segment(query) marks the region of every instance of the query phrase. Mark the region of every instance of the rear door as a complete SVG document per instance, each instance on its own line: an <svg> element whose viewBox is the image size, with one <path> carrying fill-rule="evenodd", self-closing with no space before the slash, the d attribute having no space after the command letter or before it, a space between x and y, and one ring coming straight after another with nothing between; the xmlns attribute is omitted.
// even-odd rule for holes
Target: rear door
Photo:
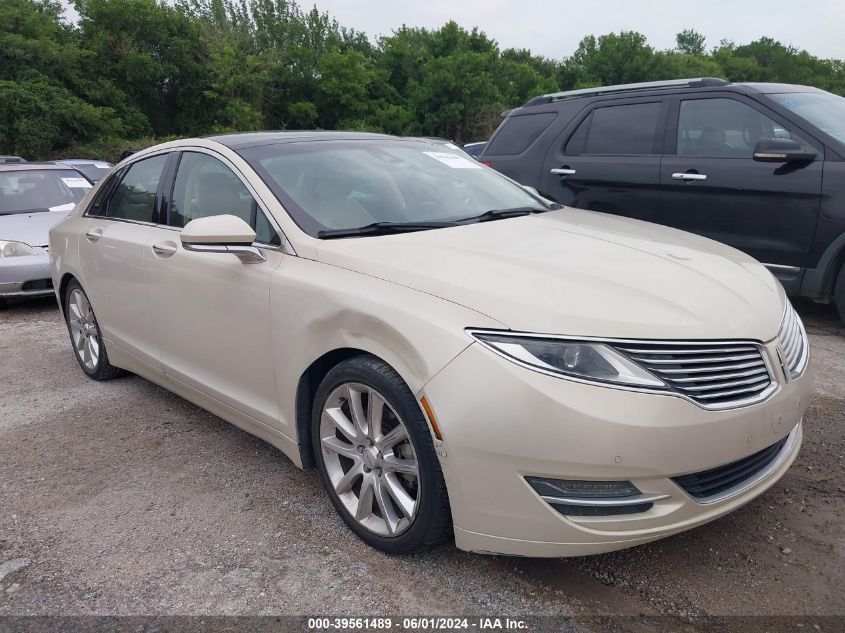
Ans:
<svg viewBox="0 0 845 633"><path fill-rule="evenodd" d="M145 282L144 261L145 248L151 237L159 209L157 194L170 153L161 153L132 163L117 174L114 186L108 185L102 196L97 198L82 218L83 233L79 240L79 251L84 287L96 315L104 337L144 361L155 364L155 344Z"/></svg>
<svg viewBox="0 0 845 633"><path fill-rule="evenodd" d="M674 100L667 136L667 152L662 162L661 179L664 195L660 219L661 223L707 236L742 250L764 263L800 267L808 265L820 207L821 198L824 146L754 100L734 93L710 93L705 96L678 96ZM818 153L815 161L801 163L774 163L753 161L754 147L760 138L793 138Z"/></svg>
<svg viewBox="0 0 845 633"><path fill-rule="evenodd" d="M660 161L668 106L659 98L598 102L583 112L573 127L569 126L546 153L539 190L565 205L649 220L655 219L659 213L660 192L659 187Z"/></svg>
<svg viewBox="0 0 845 633"><path fill-rule="evenodd" d="M221 156L208 150L197 148L181 152L172 185L168 187L165 203L165 222L152 229L144 248L150 304L155 317L154 325L161 369L170 377L268 425L278 427L280 418L270 337L270 277L285 257L281 247L281 233L258 202L254 191L232 165ZM180 242L180 230L192 219L230 213L242 218L256 230L256 244L268 259L261 263L244 263L232 254L185 251Z"/></svg>

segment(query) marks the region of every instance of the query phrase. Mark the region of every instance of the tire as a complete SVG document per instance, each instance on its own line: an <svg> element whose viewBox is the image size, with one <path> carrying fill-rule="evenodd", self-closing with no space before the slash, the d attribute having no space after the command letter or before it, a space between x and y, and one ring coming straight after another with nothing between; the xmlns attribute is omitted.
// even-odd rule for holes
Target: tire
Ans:
<svg viewBox="0 0 845 633"><path fill-rule="evenodd" d="M108 380L126 374L125 370L112 366L109 362L107 353L95 315L86 294L79 283L74 279L69 282L64 294L64 314L75 357L83 371L91 378L98 381Z"/></svg>
<svg viewBox="0 0 845 633"><path fill-rule="evenodd" d="M844 263L839 272L834 288L834 302L837 308L841 321L845 324L845 265Z"/></svg>
<svg viewBox="0 0 845 633"><path fill-rule="evenodd" d="M419 405L408 387L393 368L373 356L361 355L342 362L329 371L317 390L312 417L312 444L320 477L332 503L350 529L369 545L388 554L407 554L441 544L449 538L452 532L447 489L436 455L430 431ZM356 424L353 411L358 411L361 424Z"/></svg>

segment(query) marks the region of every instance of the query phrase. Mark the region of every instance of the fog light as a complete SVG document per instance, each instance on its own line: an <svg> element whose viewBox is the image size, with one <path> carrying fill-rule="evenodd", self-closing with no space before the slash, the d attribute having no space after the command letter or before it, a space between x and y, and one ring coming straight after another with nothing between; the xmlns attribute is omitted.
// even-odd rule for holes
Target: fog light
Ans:
<svg viewBox="0 0 845 633"><path fill-rule="evenodd" d="M639 495L640 491L629 481L599 481L577 480L565 480L530 477L526 477L527 481L538 494L545 497L557 497L583 499L611 498L626 497Z"/></svg>

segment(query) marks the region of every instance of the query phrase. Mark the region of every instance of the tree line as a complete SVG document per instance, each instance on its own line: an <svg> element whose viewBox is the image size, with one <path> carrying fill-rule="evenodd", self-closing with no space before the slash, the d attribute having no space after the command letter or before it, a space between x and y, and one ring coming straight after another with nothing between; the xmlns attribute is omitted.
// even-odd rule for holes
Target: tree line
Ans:
<svg viewBox="0 0 845 633"><path fill-rule="evenodd" d="M254 129L354 129L404 135L440 136L464 142L486 139L501 121L501 112L542 93L590 86L711 75L734 81L773 81L806 84L845 95L845 64L840 60L826 60L765 37L742 46L726 40L708 50L703 36L690 29L678 34L674 50L657 50L637 31L585 37L571 56L556 60L538 56L525 49L502 49L486 33L450 22L435 30L402 26L375 41L314 8L305 11L293 0L111 0L73 0L79 19L72 23L64 19L62 4L53 0L0 0L0 151L36 160L66 155L113 158L125 147L138 147L169 138Z"/></svg>

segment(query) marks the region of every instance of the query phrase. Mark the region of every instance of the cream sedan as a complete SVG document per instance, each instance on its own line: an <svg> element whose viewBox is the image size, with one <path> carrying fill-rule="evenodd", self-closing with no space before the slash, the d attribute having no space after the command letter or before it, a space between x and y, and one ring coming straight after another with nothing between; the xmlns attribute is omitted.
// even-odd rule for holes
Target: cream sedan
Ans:
<svg viewBox="0 0 845 633"><path fill-rule="evenodd" d="M715 519L756 498L782 476L798 453L810 386L807 337L782 288L764 267L736 250L697 236L647 223L553 205L460 153L428 142L368 134L291 132L238 134L165 143L132 155L92 189L71 216L49 232L52 275L79 365L95 381L131 372L153 381L275 445L300 467L316 467L337 513L365 542L389 553L406 553L453 538L465 550L532 556L566 556L604 552L655 540Z"/></svg>

